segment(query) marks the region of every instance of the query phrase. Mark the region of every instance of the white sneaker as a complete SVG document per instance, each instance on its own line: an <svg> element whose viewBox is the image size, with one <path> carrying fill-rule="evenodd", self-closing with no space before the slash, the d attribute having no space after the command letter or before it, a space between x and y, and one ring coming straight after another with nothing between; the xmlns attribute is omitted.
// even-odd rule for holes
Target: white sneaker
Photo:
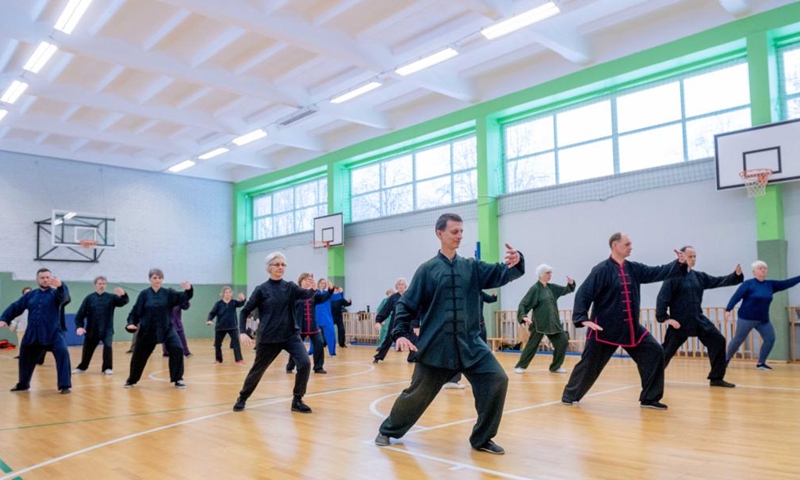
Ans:
<svg viewBox="0 0 800 480"><path fill-rule="evenodd" d="M74 368L71 373L74 374L81 374L86 372L86 370L78 369L80 368Z"/></svg>
<svg viewBox="0 0 800 480"><path fill-rule="evenodd" d="M444 384L443 388L448 389L465 389L465 386L461 384L454 382L448 382Z"/></svg>
<svg viewBox="0 0 800 480"><path fill-rule="evenodd" d="M568 371L562 367L561 367L554 371L550 371L553 373L566 374Z"/></svg>
<svg viewBox="0 0 800 480"><path fill-rule="evenodd" d="M520 367L515 367L514 370L515 373L518 374L523 374L525 370L526 369L524 369Z"/></svg>
<svg viewBox="0 0 800 480"><path fill-rule="evenodd" d="M104 376L105 375L113 375L113 370L111 369L107 369L103 371Z"/></svg>

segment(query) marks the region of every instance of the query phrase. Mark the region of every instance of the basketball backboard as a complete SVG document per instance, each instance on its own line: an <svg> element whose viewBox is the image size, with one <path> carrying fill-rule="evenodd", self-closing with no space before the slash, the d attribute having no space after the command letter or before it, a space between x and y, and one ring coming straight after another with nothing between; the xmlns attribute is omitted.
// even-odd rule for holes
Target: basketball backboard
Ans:
<svg viewBox="0 0 800 480"><path fill-rule="evenodd" d="M341 246L344 244L343 229L343 213L333 214L314 218L314 244L315 248L325 248L325 242L328 242L328 246Z"/></svg>
<svg viewBox="0 0 800 480"><path fill-rule="evenodd" d="M50 223L53 246L62 246L81 247L81 240L90 240L98 242L93 248L105 249L116 248L116 218L103 215L86 214L63 210L53 210Z"/></svg>
<svg viewBox="0 0 800 480"><path fill-rule="evenodd" d="M800 180L800 120L792 120L715 135L717 190L742 187L744 183L739 174L744 170L764 168L774 171L768 183Z"/></svg>

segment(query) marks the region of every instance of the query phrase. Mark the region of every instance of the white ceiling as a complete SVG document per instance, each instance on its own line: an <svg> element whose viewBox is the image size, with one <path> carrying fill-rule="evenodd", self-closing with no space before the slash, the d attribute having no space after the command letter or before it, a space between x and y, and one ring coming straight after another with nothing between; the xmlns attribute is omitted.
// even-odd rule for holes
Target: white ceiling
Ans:
<svg viewBox="0 0 800 480"><path fill-rule="evenodd" d="M0 93L22 75L30 87L14 105L0 104L10 112L0 123L0 149L159 172L223 145L232 150L178 174L234 182L303 162L328 152L559 77L588 66L617 58L738 19L794 2L783 0L560 0L561 14L491 42L479 34L480 29L542 4L545 0L94 0L71 36L52 29L69 0L0 0ZM453 44L461 55L424 71L401 78L393 69ZM31 74L22 68L40 41L49 39L60 48L39 74ZM378 77L384 86L346 103L334 105L327 100ZM269 136L243 147L231 147L231 139L259 128L269 131ZM277 124L309 108L317 112L286 127Z"/></svg>

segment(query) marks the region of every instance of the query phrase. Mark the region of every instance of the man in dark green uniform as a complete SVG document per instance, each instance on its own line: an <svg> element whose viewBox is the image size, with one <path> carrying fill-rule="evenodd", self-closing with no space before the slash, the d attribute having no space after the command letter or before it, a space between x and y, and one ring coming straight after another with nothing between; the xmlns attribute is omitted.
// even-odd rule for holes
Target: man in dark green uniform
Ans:
<svg viewBox="0 0 800 480"><path fill-rule="evenodd" d="M401 393L394 405L389 416L381 425L375 443L379 446L388 446L391 438L401 438L418 420L446 382L458 373L463 373L472 385L478 418L470 439L472 448L494 454L504 454L503 448L493 442L501 421L508 383L508 377L486 343L480 339L480 326L481 312L479 308L480 290L499 287L522 276L524 272L524 257L508 244L504 263L491 264L472 259L466 259L455 254L463 236L463 222L460 216L449 213L441 215L436 223L436 234L442 244L439 253L418 268L409 287L396 306L394 327L391 333L399 351L417 351L417 361L410 386ZM414 346L408 338L411 334L411 321L419 315L421 320L418 344Z"/></svg>

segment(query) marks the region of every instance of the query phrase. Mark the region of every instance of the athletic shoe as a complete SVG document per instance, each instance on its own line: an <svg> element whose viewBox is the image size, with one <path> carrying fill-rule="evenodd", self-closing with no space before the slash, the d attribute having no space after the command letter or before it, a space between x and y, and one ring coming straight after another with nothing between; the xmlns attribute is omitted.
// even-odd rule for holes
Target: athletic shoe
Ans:
<svg viewBox="0 0 800 480"><path fill-rule="evenodd" d="M113 375L113 370L111 369L105 369L102 373L105 375Z"/></svg>
<svg viewBox="0 0 800 480"><path fill-rule="evenodd" d="M185 389L186 387L186 385L184 381L183 380L179 380L174 383L174 386L179 389Z"/></svg>
<svg viewBox="0 0 800 480"><path fill-rule="evenodd" d="M348 346L346 345L340 345L340 348L348 348Z"/></svg>
<svg viewBox="0 0 800 480"><path fill-rule="evenodd" d="M62 394L69 394L71 393L71 389L68 387L63 387L59 389L59 393Z"/></svg>
<svg viewBox="0 0 800 480"><path fill-rule="evenodd" d="M710 386L715 387L735 388L733 387L737 386L734 384L721 379L717 380L711 380L710 382Z"/></svg>
<svg viewBox="0 0 800 480"><path fill-rule="evenodd" d="M311 408L306 405L300 398L295 398L292 402L291 407L291 411L307 414L313 413L312 412Z"/></svg>
<svg viewBox="0 0 800 480"><path fill-rule="evenodd" d="M374 364L378 364L379 363L379 359L375 358L374 358L372 363Z"/></svg>
<svg viewBox="0 0 800 480"><path fill-rule="evenodd" d="M245 408L246 400L240 396L239 396L236 401L233 407L233 411L236 412L240 412L244 410Z"/></svg>
<svg viewBox="0 0 800 480"><path fill-rule="evenodd" d="M491 440L489 440L482 445L477 447L472 447L476 450L482 451L496 455L502 455L506 452L502 447L498 445Z"/></svg>
<svg viewBox="0 0 800 480"><path fill-rule="evenodd" d="M565 374L569 372L568 371L562 367L559 368L555 370L551 370L551 373Z"/></svg>
<svg viewBox="0 0 800 480"><path fill-rule="evenodd" d="M444 384L443 388L448 389L465 389L465 386L456 382L448 382Z"/></svg>
<svg viewBox="0 0 800 480"><path fill-rule="evenodd" d="M375 443L376 445L381 447L385 446L389 446L391 442L389 437L380 433L379 432L375 439Z"/></svg>
<svg viewBox="0 0 800 480"><path fill-rule="evenodd" d="M525 370L526 369L524 369L520 367L515 367L514 370L515 373L518 374L523 374Z"/></svg>
<svg viewBox="0 0 800 480"><path fill-rule="evenodd" d="M289 374L295 373L294 372L294 371L289 369L286 369L286 373Z"/></svg>
<svg viewBox="0 0 800 480"><path fill-rule="evenodd" d="M128 381L126 381L125 385L124 383L124 388L133 388L135 387L135 383L132 383Z"/></svg>
<svg viewBox="0 0 800 480"><path fill-rule="evenodd" d="M87 371L79 368L74 368L71 373L74 374L81 374L86 372Z"/></svg>
<svg viewBox="0 0 800 480"><path fill-rule="evenodd" d="M579 401L576 400L572 400L565 397L562 397L561 402L562 404L567 405L578 405Z"/></svg>
<svg viewBox="0 0 800 480"><path fill-rule="evenodd" d="M19 384L17 384L11 389L9 390L12 392L18 392L25 391L29 390L29 387L23 388L20 387Z"/></svg>
<svg viewBox="0 0 800 480"><path fill-rule="evenodd" d="M757 364L756 368L758 369L756 370L772 370L774 369L765 363L762 364Z"/></svg>
<svg viewBox="0 0 800 480"><path fill-rule="evenodd" d="M322 369L315 369L314 372L316 374L327 374L328 372L326 370Z"/></svg>
<svg viewBox="0 0 800 480"><path fill-rule="evenodd" d="M642 401L640 405L642 409L643 408L647 408L659 410L666 410L668 409L667 405L664 404L658 401Z"/></svg>

